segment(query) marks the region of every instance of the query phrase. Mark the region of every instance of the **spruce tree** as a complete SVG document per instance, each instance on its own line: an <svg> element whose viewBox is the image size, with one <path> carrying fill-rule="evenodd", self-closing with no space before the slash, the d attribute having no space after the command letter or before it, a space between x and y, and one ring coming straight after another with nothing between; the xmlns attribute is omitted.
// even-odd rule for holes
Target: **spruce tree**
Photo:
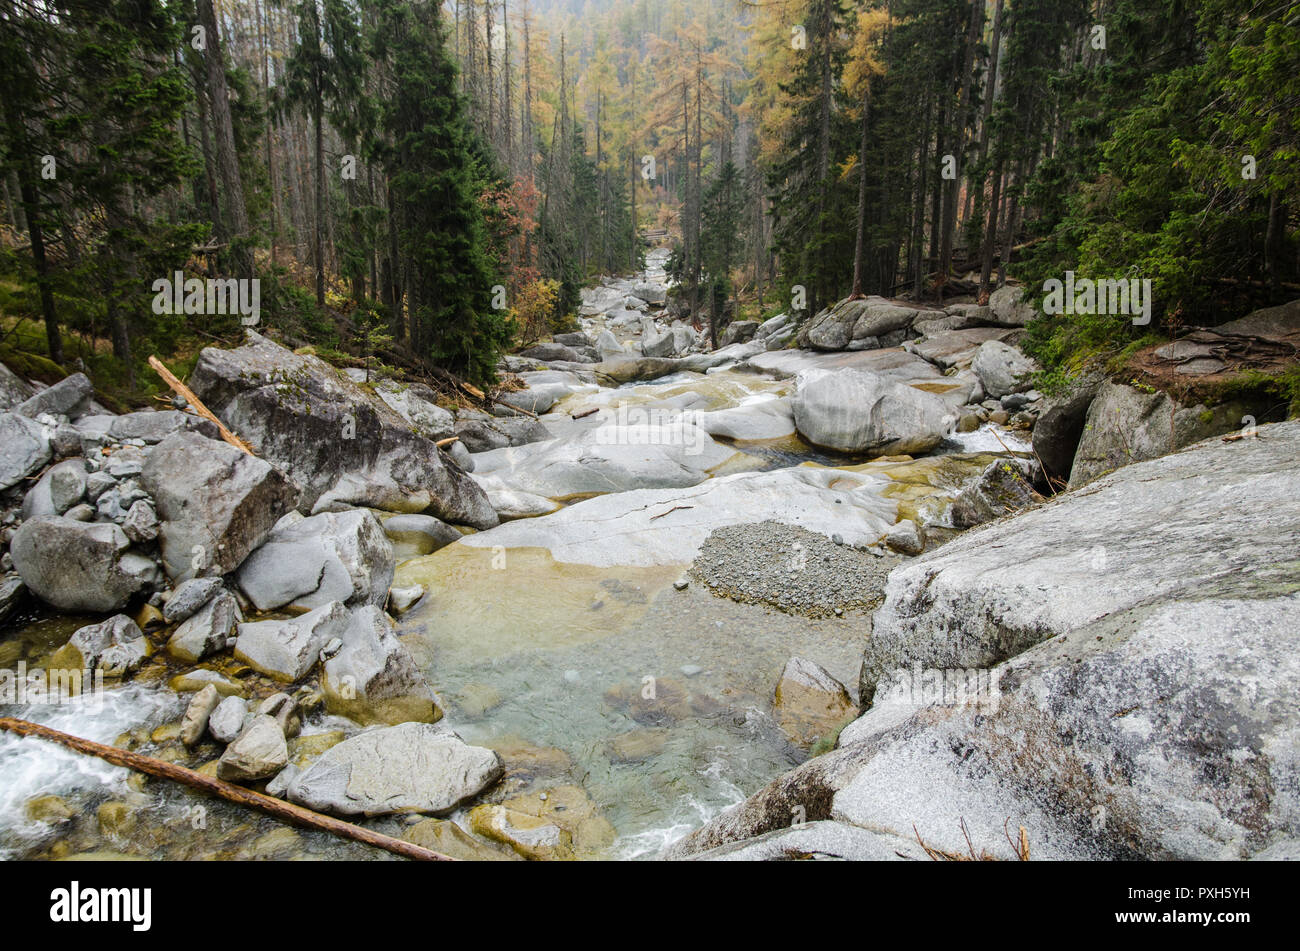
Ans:
<svg viewBox="0 0 1300 951"><path fill-rule="evenodd" d="M496 358L511 336L504 312L492 310L492 275L483 216L474 187L469 135L457 81L457 70L447 55L440 8L437 2L382 0L378 5L377 48L387 59L392 72L392 95L381 103L381 127L389 142L385 157L410 292L410 339L415 352L481 383L494 378Z"/></svg>

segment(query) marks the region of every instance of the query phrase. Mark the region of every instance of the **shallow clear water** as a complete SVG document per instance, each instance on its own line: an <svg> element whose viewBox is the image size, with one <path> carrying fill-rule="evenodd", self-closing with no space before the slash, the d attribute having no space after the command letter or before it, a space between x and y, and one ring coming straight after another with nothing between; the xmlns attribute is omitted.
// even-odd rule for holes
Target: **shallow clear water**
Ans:
<svg viewBox="0 0 1300 951"><path fill-rule="evenodd" d="M573 762L571 773L617 830L618 838L605 856L647 856L805 758L778 729L770 714L772 692L785 662L794 652L821 663L846 682L854 684L867 628L862 617L815 622L764 608L734 604L693 588L678 592L671 583L683 569L603 569L554 563L546 551L509 550L505 568L491 568L492 550L458 547L408 562L399 569L399 583L421 582L431 587L428 599L401 623L402 636L448 702L450 724L469 742L493 745L508 740L562 750ZM615 737L638 730L652 730L658 751L638 762L622 762L610 743ZM486 686L498 705L468 717L457 701L466 695L477 704ZM655 699L642 696L653 678Z"/></svg>

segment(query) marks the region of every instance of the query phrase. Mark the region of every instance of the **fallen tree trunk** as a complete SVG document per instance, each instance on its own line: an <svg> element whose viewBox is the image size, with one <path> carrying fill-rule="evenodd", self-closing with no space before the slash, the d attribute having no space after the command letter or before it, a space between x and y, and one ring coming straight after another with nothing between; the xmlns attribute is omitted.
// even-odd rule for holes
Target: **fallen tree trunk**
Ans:
<svg viewBox="0 0 1300 951"><path fill-rule="evenodd" d="M197 396L166 368L156 356L150 356L148 363L158 373L171 389L183 398L196 413L216 425L223 440L250 455L256 455L250 445L232 432L201 402Z"/></svg>
<svg viewBox="0 0 1300 951"><path fill-rule="evenodd" d="M282 820L373 846L404 857L426 861L457 861L451 857L402 840L306 809L291 803L210 777L191 769L151 757L77 737L42 725L11 717L0 717L0 729L22 736L34 736L104 760L114 765L133 769L151 776L169 779L236 804L256 809Z"/></svg>

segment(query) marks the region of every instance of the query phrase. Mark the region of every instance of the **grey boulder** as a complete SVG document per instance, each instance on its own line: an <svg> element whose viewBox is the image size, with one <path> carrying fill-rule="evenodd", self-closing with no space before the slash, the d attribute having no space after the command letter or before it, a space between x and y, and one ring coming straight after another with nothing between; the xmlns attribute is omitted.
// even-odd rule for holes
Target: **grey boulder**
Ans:
<svg viewBox="0 0 1300 951"><path fill-rule="evenodd" d="M373 816L407 812L444 814L482 792L502 775L503 765L496 751L468 745L453 734L427 724L409 723L365 732L332 747L293 780L286 793L290 800L316 810L348 816L355 815Z"/></svg>
<svg viewBox="0 0 1300 951"><path fill-rule="evenodd" d="M52 453L50 444L51 434L49 428L27 417L13 413L0 414L0 490L7 489L36 473L51 459Z"/></svg>
<svg viewBox="0 0 1300 951"><path fill-rule="evenodd" d="M997 399L1009 394L1028 390L1031 386L1030 376L1038 369L1037 364L1014 347L997 340L989 340L980 345L972 363L972 368L977 375L987 396Z"/></svg>
<svg viewBox="0 0 1300 951"><path fill-rule="evenodd" d="M93 388L88 378L83 373L75 373L42 390L13 408L12 413L34 419L43 414L73 418L84 413L93 400Z"/></svg>
<svg viewBox="0 0 1300 951"><path fill-rule="evenodd" d="M349 612L343 604L335 601L290 620L270 620L242 623L238 627L234 656L262 674L283 682L298 681L310 671L324 646L334 637L341 637L349 622Z"/></svg>
<svg viewBox="0 0 1300 951"><path fill-rule="evenodd" d="M47 603L63 611L105 613L122 609L133 596L157 583L159 576L157 566L152 560L132 550L128 538L119 526L108 523L87 523L56 516L43 516L26 521L13 536L10 549L16 569L30 591Z"/></svg>
<svg viewBox="0 0 1300 951"><path fill-rule="evenodd" d="M497 525L498 519L480 488L458 467L446 465L434 441L416 432L409 422L380 399L316 357L297 354L250 331L248 344L235 350L204 349L189 382L192 388L225 423L255 446L259 456L287 472L304 491L299 503L305 511L326 511L342 505L363 506L401 512L429 512L448 521L483 529Z"/></svg>
<svg viewBox="0 0 1300 951"><path fill-rule="evenodd" d="M193 663L209 655L225 649L238 624L243 618L238 603L230 593L223 590L214 596L195 613L180 624L167 643L167 653L181 660Z"/></svg>
<svg viewBox="0 0 1300 951"><path fill-rule="evenodd" d="M259 611L288 607L292 609L313 609L334 601L355 604L382 605L394 575L395 561L393 547L373 513L359 509L338 513L322 513L275 529L263 544L244 561L237 573L238 586Z"/></svg>
<svg viewBox="0 0 1300 951"><path fill-rule="evenodd" d="M392 623L379 608L367 605L355 611L342 637L342 647L324 662L321 684L327 710L366 725L378 723L395 724L409 721L434 722L441 716L432 691L409 652L393 632Z"/></svg>
<svg viewBox="0 0 1300 951"><path fill-rule="evenodd" d="M194 432L183 431L172 434L152 450L141 477L163 521L159 529L161 554L168 574L175 579L185 580L200 575L223 575L235 569L267 536L278 519L293 508L299 493L282 472L265 461L221 441L209 439Z"/></svg>
<svg viewBox="0 0 1300 951"><path fill-rule="evenodd" d="M285 735L274 718L264 715L254 717L225 751L218 762L217 773L219 779L236 782L250 782L272 777L288 764L288 750Z"/></svg>
<svg viewBox="0 0 1300 951"><path fill-rule="evenodd" d="M868 371L852 370L809 370L800 375L792 406L796 426L800 434L816 445L847 452L872 452L880 454L921 453L931 450L954 428L958 418L938 396Z"/></svg>

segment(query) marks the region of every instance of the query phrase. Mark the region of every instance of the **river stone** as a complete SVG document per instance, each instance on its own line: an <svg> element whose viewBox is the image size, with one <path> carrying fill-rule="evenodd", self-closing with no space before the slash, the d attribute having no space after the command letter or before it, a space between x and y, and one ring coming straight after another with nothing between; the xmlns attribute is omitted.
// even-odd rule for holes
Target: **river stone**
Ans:
<svg viewBox="0 0 1300 951"><path fill-rule="evenodd" d="M378 608L367 605L356 610L341 637L343 646L325 662L321 682L327 711L348 717L363 725L400 723L411 721L433 723L442 717L431 689L409 652L393 631L390 619Z"/></svg>
<svg viewBox="0 0 1300 951"><path fill-rule="evenodd" d="M107 432L112 438L120 441L138 439L150 444L158 443L174 432L185 430L197 432L209 438L216 439L220 436L216 426L208 420L176 410L134 412L112 417ZM83 428L87 420L78 420L78 429Z"/></svg>
<svg viewBox="0 0 1300 951"><path fill-rule="evenodd" d="M180 431L168 437L153 449L142 473L143 484L153 498L162 522L160 529L160 546L166 571L174 579L187 580L198 575L223 575L233 570L264 541L279 518L292 508L299 494L283 473L266 462L222 441L212 440L194 432Z"/></svg>
<svg viewBox="0 0 1300 951"><path fill-rule="evenodd" d="M235 696L225 696L208 717L208 729L212 736L220 742L228 744L234 741L242 730L248 711L248 705L245 699ZM215 685L211 689L216 690Z"/></svg>
<svg viewBox="0 0 1300 951"><path fill-rule="evenodd" d="M1015 513L1042 500L1033 487L1034 467L1023 459L1005 459L989 464L977 481L963 488L953 503L951 514L952 524L958 528L967 528Z"/></svg>
<svg viewBox="0 0 1300 951"><path fill-rule="evenodd" d="M13 413L2 413L0 417L0 490L7 489L39 471L51 459L50 433L47 428L27 417Z"/></svg>
<svg viewBox="0 0 1300 951"><path fill-rule="evenodd" d="M411 515L396 515L384 520L382 524L383 532L400 551L402 559L430 554L460 539L461 533L453 527L432 516L415 514Z"/></svg>
<svg viewBox="0 0 1300 951"><path fill-rule="evenodd" d="M333 601L299 617L288 620L271 620L239 623L234 657L265 675L284 682L298 681L308 673L316 661L321 649L331 638L341 636L349 621L349 612L341 602Z"/></svg>
<svg viewBox="0 0 1300 951"><path fill-rule="evenodd" d="M506 488L489 482L484 487L490 501L503 522L515 519L530 518L550 514L561 509L561 504L539 495Z"/></svg>
<svg viewBox="0 0 1300 951"><path fill-rule="evenodd" d="M745 321L735 321L727 326L719 341L721 346L747 342L755 337L759 329L760 325L758 321L749 320Z"/></svg>
<svg viewBox="0 0 1300 951"><path fill-rule="evenodd" d="M743 403L739 406L720 410L694 413L692 418L697 425L710 435L745 441L778 439L794 436L796 429L791 400L784 397Z"/></svg>
<svg viewBox="0 0 1300 951"><path fill-rule="evenodd" d="M393 546L372 512L359 509L338 513L323 513L274 529L264 543L245 560L237 572L238 586L258 610L267 611L287 606L291 610L313 609L337 600L350 605L362 604L383 605L393 578L395 561Z"/></svg>
<svg viewBox="0 0 1300 951"><path fill-rule="evenodd" d="M462 410L458 415L454 431L462 443L472 454L508 446L516 446L552 439L550 432L537 420L524 416L498 418L473 410Z"/></svg>
<svg viewBox="0 0 1300 951"><path fill-rule="evenodd" d="M223 587L221 578L198 578L180 583L163 605L163 617L170 623L176 623L186 620L212 599Z"/></svg>
<svg viewBox="0 0 1300 951"><path fill-rule="evenodd" d="M816 445L847 452L871 452L879 454L916 454L931 451L955 426L958 417L938 396L866 371L850 370L809 370L799 377L797 391L792 401L795 422L801 435Z"/></svg>
<svg viewBox="0 0 1300 951"><path fill-rule="evenodd" d="M1209 437L1239 430L1243 427L1243 417L1251 413L1251 406L1235 403L1225 403L1209 409L1203 405L1183 407L1163 392L1147 393L1132 387L1107 381L1100 386L1088 409L1086 420L1075 454L1069 480L1071 489L1083 485L1104 473L1132 463L1160 456Z"/></svg>
<svg viewBox="0 0 1300 951"><path fill-rule="evenodd" d="M773 704L778 724L795 745L808 746L833 733L856 709L845 687L820 665L801 657L792 657L785 664L775 690Z"/></svg>
<svg viewBox="0 0 1300 951"><path fill-rule="evenodd" d="M157 538L159 530L159 524L154 507L146 499L139 499L132 504L121 524L124 532L131 541L140 544L146 544Z"/></svg>
<svg viewBox="0 0 1300 951"><path fill-rule="evenodd" d="M226 677L215 670L205 669L197 669L172 677L168 682L169 687L178 693L195 692L212 683L223 697L243 697L247 691L242 684Z"/></svg>
<svg viewBox="0 0 1300 951"><path fill-rule="evenodd" d="M290 800L313 809L343 815L382 815L407 812L444 814L477 795L500 777L503 770L501 758L491 750L468 745L454 735L424 723L410 723L363 732L329 749L294 780L287 793Z"/></svg>
<svg viewBox="0 0 1300 951"><path fill-rule="evenodd" d="M302 715L296 700L287 693L279 692L264 698L254 711L254 716L268 716L275 720L287 740L298 736L302 729Z"/></svg>
<svg viewBox="0 0 1300 951"><path fill-rule="evenodd" d="M849 545L873 545L896 519L897 503L880 494L880 478L844 470L797 467L773 471L744 473L712 478L696 486L671 491L643 489L608 494L572 504L547 517L512 521L490 531L466 536L457 544L475 547L545 547L557 561L601 566L620 565L687 565L695 558L708 535L718 527L761 521L777 511L781 520L828 536L839 532ZM617 534L609 529L617 521Z"/></svg>
<svg viewBox="0 0 1300 951"><path fill-rule="evenodd" d="M178 659L193 663L209 655L225 649L234 633L236 626L243 618L238 603L230 593L223 590L206 602L203 607L180 624L167 643L167 652Z"/></svg>
<svg viewBox="0 0 1300 951"><path fill-rule="evenodd" d="M408 611L427 593L423 585L417 584L411 586L390 588L388 603L388 610L395 616L400 616Z"/></svg>
<svg viewBox="0 0 1300 951"><path fill-rule="evenodd" d="M10 577L0 578L0 623L3 623L24 600L27 592L26 586L19 577Z"/></svg>
<svg viewBox="0 0 1300 951"><path fill-rule="evenodd" d="M411 827L402 834L406 840L420 846L461 861L523 861L522 857L513 851L476 837L466 832L450 820L426 819Z"/></svg>
<svg viewBox="0 0 1300 951"><path fill-rule="evenodd" d="M1087 487L957 539L891 573L864 655L859 694L869 704L877 682L886 671L911 668L984 669L1051 638L1146 607L1212 598L1247 600L1295 590L1296 539L1300 536L1300 508L1276 500L1300 497L1300 421L1259 427L1259 437L1226 445L1216 437L1178 453L1124 467ZM1218 629L1208 620L1191 628L1209 637ZM1232 531L1224 531L1225 505L1230 505Z"/></svg>
<svg viewBox="0 0 1300 951"><path fill-rule="evenodd" d="M582 354L571 347L553 342L544 342L535 345L523 351L521 355L533 359L546 362L555 361L561 361L575 363L587 363L591 361Z"/></svg>
<svg viewBox="0 0 1300 951"><path fill-rule="evenodd" d="M85 460L80 457L62 461L50 467L38 481L26 493L22 502L21 512L23 520L42 516L63 515L71 508L80 502L85 494L88 479Z"/></svg>
<svg viewBox="0 0 1300 951"><path fill-rule="evenodd" d="M500 805L481 805L470 810L469 819L472 829L479 834L508 846L524 858L539 861L571 861L575 859L571 834L552 821L512 810Z"/></svg>
<svg viewBox="0 0 1300 951"><path fill-rule="evenodd" d="M1036 315L1034 308L1023 301L1024 294L1022 287L1007 285L991 293L988 303L989 317L990 321L1001 326L1014 327L1022 327L1029 323Z"/></svg>
<svg viewBox="0 0 1300 951"><path fill-rule="evenodd" d="M30 591L52 606L67 612L106 613L122 609L133 596L157 583L159 576L157 565L147 557L131 550L128 538L117 525L105 523L85 523L55 515L27 520L13 536L10 549L16 569Z"/></svg>
<svg viewBox="0 0 1300 951"><path fill-rule="evenodd" d="M303 488L299 506L305 511L325 511L341 504L404 512L428 512L451 522L485 529L499 522L483 494L464 472L446 465L434 441L414 431L406 420L384 402L318 358L293 352L251 331L246 345L234 350L204 349L191 377L190 386L225 423L254 445L260 457L286 471Z"/></svg>
<svg viewBox="0 0 1300 951"><path fill-rule="evenodd" d="M192 747L201 739L209 724L209 718L222 701L221 696L214 685L208 685L194 695L190 702L182 719L180 737L185 746Z"/></svg>
<svg viewBox="0 0 1300 951"><path fill-rule="evenodd" d="M1030 376L1038 369L1037 365L1017 349L998 340L989 340L980 345L972 363L972 368L977 375L987 396L997 399L1012 393L1025 391L1031 388Z"/></svg>
<svg viewBox="0 0 1300 951"><path fill-rule="evenodd" d="M82 373L75 373L42 390L13 408L12 413L34 419L43 414L73 418L83 414L89 406L93 398L93 388L88 378Z"/></svg>
<svg viewBox="0 0 1300 951"><path fill-rule="evenodd" d="M667 289L663 284L647 282L635 284L630 291L632 296L650 304L662 305L666 302Z"/></svg>
<svg viewBox="0 0 1300 951"><path fill-rule="evenodd" d="M263 715L254 717L235 740L228 746L218 762L217 773L219 779L235 782L250 782L272 777L288 764L288 750L285 735L273 717Z"/></svg>
<svg viewBox="0 0 1300 951"><path fill-rule="evenodd" d="M108 620L78 629L64 647L60 648L51 659L51 666L61 669L101 669L106 676L120 677L133 672L143 665L149 653L146 641L138 626L127 615L116 615Z"/></svg>

